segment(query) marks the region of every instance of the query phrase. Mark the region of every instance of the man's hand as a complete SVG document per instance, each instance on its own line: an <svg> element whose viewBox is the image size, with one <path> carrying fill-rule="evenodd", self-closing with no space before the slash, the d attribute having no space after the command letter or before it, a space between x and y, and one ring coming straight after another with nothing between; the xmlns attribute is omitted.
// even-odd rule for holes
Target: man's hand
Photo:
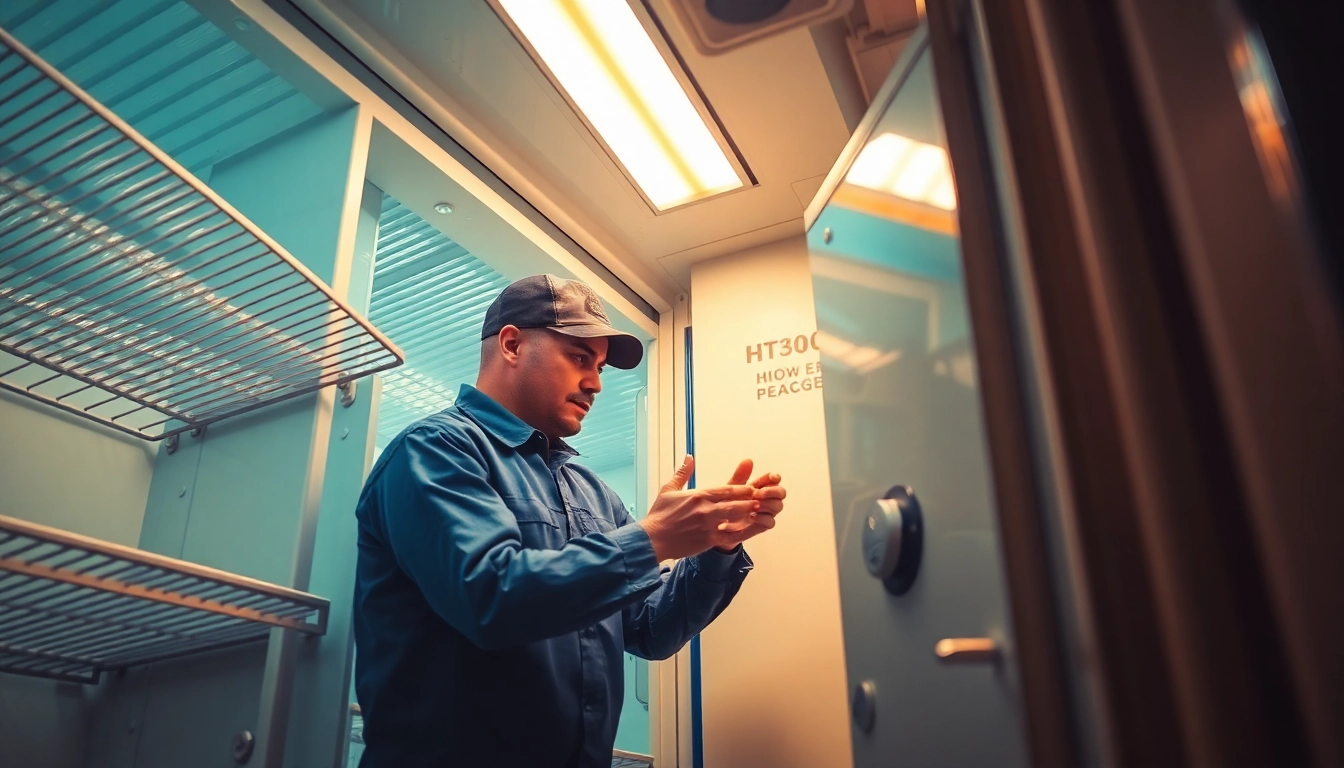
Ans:
<svg viewBox="0 0 1344 768"><path fill-rule="evenodd" d="M747 521L735 524L727 522L721 525L721 530L729 535L729 543L715 547L725 553L734 551L741 543L774 527L776 522L775 517L782 511L783 501L787 494L786 490L780 485L782 479L780 475L775 473L766 473L749 483L756 491L754 498L761 502L761 507L749 517ZM753 460L747 459L740 463L729 484L744 482L751 474L753 467Z"/></svg>
<svg viewBox="0 0 1344 768"><path fill-rule="evenodd" d="M746 540L774 526L774 516L781 511L786 492L779 484L779 475L767 474L750 484L744 483L752 470L752 461L742 461L728 485L707 489L685 490L685 486L694 470L694 458L689 456L662 490L641 524L649 536L658 560L676 559L698 554L714 547L730 551Z"/></svg>

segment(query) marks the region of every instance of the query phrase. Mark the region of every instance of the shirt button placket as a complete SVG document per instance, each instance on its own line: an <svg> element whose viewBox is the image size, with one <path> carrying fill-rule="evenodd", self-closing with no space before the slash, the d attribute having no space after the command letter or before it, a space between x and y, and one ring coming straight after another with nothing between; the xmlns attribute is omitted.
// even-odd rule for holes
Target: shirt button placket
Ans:
<svg viewBox="0 0 1344 768"><path fill-rule="evenodd" d="M562 465L553 470L553 477L556 483L565 511L568 530L567 537L571 539L583 534L578 528L570 494L567 489L564 474L566 468Z"/></svg>

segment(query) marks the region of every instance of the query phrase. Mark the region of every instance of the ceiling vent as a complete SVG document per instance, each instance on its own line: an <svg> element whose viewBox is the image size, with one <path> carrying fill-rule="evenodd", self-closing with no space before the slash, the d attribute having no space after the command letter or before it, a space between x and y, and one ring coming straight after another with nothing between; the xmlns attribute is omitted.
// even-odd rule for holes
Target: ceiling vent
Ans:
<svg viewBox="0 0 1344 768"><path fill-rule="evenodd" d="M853 0L669 0L684 28L699 50L706 55L721 54L754 41L797 27L812 25L848 14L853 4Z"/></svg>

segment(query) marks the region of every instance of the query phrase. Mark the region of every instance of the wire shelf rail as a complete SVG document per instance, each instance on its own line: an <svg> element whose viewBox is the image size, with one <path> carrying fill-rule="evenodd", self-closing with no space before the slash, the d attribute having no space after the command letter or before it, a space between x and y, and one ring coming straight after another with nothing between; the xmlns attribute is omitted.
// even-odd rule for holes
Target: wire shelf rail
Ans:
<svg viewBox="0 0 1344 768"><path fill-rule="evenodd" d="M329 600L210 568L10 518L0 515L0 671L72 682L96 683L103 672L266 639L274 626L312 635L324 635L328 622Z"/></svg>
<svg viewBox="0 0 1344 768"><path fill-rule="evenodd" d="M404 354L290 254L177 163L0 28L0 387L145 439L161 439L226 418L401 365Z"/></svg>

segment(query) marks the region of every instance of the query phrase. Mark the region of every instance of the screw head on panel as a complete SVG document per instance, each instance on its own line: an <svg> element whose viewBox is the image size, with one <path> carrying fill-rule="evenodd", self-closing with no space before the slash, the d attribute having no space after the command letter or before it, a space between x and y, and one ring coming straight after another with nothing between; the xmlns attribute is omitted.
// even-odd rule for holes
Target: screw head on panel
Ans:
<svg viewBox="0 0 1344 768"><path fill-rule="evenodd" d="M865 680L856 685L853 692L851 703L851 712L854 723L860 730L866 733L871 731L875 723L876 715L876 684L870 680Z"/></svg>
<svg viewBox="0 0 1344 768"><path fill-rule="evenodd" d="M253 734L248 730L244 729L236 733L233 737L231 744L231 753L235 762L239 764L245 764L250 758L253 752L255 740Z"/></svg>
<svg viewBox="0 0 1344 768"><path fill-rule="evenodd" d="M833 233L831 227L826 227L823 231L823 239L825 243L831 243L833 238Z"/></svg>

